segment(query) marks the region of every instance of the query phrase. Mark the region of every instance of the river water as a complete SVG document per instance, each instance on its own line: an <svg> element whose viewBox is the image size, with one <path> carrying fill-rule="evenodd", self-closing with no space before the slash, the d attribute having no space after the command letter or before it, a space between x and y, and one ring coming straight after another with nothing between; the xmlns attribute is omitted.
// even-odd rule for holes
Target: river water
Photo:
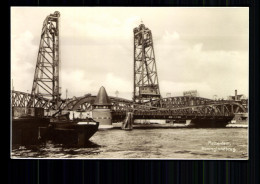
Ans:
<svg viewBox="0 0 260 184"><path fill-rule="evenodd" d="M248 159L248 128L219 128L215 129L199 128L158 128L154 129L134 129L131 131L127 131L119 129L100 130L92 137L90 139L89 145L83 148L73 147L69 147L65 145L58 144L54 144L50 141L40 145L28 146L26 147L17 145L12 147L11 156L13 158L48 158L77 159Z"/></svg>

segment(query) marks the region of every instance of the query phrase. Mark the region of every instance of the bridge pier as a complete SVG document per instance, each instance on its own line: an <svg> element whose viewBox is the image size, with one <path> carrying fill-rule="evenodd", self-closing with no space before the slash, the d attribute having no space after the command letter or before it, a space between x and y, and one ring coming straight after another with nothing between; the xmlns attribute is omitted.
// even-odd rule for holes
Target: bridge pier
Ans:
<svg viewBox="0 0 260 184"><path fill-rule="evenodd" d="M113 128L112 123L111 107L112 105L110 100L108 96L104 87L102 86L100 89L93 105L92 117L95 121L99 122L99 129L104 129Z"/></svg>
<svg viewBox="0 0 260 184"><path fill-rule="evenodd" d="M125 130L132 130L133 128L133 124L134 120L133 116L133 112L127 112L126 116L122 124L122 129Z"/></svg>
<svg viewBox="0 0 260 184"><path fill-rule="evenodd" d="M185 125L189 126L190 124L191 126L192 120L188 119L187 119Z"/></svg>

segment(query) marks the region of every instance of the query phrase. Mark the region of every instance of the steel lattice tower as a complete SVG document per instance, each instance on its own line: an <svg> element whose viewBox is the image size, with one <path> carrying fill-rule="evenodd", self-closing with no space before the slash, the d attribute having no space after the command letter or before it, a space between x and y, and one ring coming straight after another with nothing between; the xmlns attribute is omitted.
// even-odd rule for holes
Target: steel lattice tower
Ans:
<svg viewBox="0 0 260 184"><path fill-rule="evenodd" d="M160 94L158 78L154 52L152 34L151 30L148 29L144 24L140 24L139 27L134 28L133 33L134 31L134 93L133 98L134 102L143 103L141 102L149 101L155 99L161 98Z"/></svg>
<svg viewBox="0 0 260 184"><path fill-rule="evenodd" d="M35 106L35 96L49 98L52 102L54 110L58 108L58 101L60 100L59 77L59 67L60 63L59 52L59 22L60 12L56 11L48 16L47 16L43 23L42 31L36 66L33 83L31 94L32 97L29 106Z"/></svg>

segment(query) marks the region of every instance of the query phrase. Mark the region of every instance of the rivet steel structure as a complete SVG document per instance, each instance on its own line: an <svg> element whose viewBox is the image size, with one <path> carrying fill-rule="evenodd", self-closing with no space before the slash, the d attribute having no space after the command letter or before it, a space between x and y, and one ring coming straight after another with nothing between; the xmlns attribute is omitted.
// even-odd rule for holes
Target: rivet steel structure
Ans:
<svg viewBox="0 0 260 184"><path fill-rule="evenodd" d="M29 103L29 106L33 106L36 101L35 98L38 97L42 97L50 99L53 108L56 109L58 108L58 101L60 101L59 77L60 58L59 55L59 22L60 12L56 11L48 16L47 16L43 23L42 31L36 66L33 83L31 94L32 97Z"/></svg>
<svg viewBox="0 0 260 184"><path fill-rule="evenodd" d="M137 103L141 103L152 100L161 98L159 87L159 85L156 65L155 58L153 43L152 34L151 30L146 27L145 26L145 25L141 23L138 27L134 28L133 33L134 31L134 88L133 101Z"/></svg>

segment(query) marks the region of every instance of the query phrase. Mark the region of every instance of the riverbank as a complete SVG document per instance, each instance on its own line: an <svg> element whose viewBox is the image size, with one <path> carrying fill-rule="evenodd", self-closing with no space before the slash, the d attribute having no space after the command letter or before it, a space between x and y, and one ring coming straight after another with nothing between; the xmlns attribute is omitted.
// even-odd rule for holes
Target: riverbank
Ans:
<svg viewBox="0 0 260 184"><path fill-rule="evenodd" d="M152 123L148 124L149 123L145 124L133 124L133 129L155 129L160 128L164 129L177 128L192 128L188 126L189 125L179 123L173 124L168 123L162 124ZM228 128L247 128L248 126L248 124L236 123L229 124L225 127ZM122 124L121 122L119 123L112 123L113 129L121 129Z"/></svg>

